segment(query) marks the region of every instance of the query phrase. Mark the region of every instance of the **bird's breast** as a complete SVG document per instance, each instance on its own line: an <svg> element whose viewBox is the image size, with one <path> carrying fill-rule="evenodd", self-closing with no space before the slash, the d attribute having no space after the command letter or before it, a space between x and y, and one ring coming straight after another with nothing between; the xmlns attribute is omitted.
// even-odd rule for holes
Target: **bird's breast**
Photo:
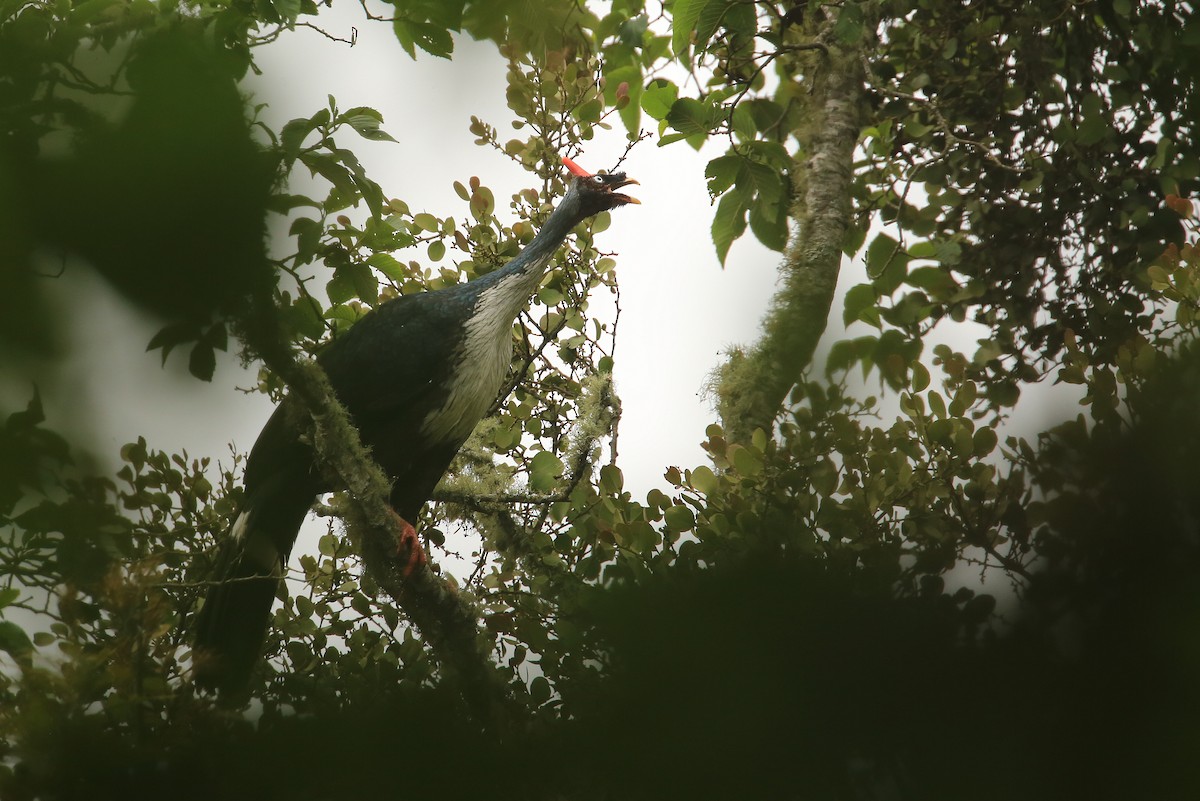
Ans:
<svg viewBox="0 0 1200 801"><path fill-rule="evenodd" d="M424 419L421 432L430 441L460 443L465 440L496 398L512 359L512 326L515 318L536 285L540 272L531 283L530 276L515 274L490 287L481 295L463 329L461 344L455 350L444 391L444 401Z"/></svg>

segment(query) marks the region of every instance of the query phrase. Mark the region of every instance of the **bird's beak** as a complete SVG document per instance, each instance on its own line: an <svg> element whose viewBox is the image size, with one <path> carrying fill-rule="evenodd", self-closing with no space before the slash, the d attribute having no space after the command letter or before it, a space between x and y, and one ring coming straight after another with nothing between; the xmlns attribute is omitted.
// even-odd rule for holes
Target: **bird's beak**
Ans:
<svg viewBox="0 0 1200 801"><path fill-rule="evenodd" d="M620 198L624 203L631 204L640 204L639 200L623 193L613 192L614 196ZM631 185L640 185L639 182L633 179L624 179L619 183L612 185L613 190L622 188Z"/></svg>

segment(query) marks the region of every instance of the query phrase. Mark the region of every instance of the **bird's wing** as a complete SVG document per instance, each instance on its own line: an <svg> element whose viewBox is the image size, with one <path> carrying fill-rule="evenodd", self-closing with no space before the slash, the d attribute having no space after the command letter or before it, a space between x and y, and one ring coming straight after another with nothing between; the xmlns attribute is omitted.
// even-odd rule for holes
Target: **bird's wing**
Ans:
<svg viewBox="0 0 1200 801"><path fill-rule="evenodd" d="M418 413L431 403L447 373L461 338L464 322L470 310L470 299L459 297L459 293L433 292L400 297L382 305L332 342L318 357L341 401L354 416L360 417L406 410Z"/></svg>

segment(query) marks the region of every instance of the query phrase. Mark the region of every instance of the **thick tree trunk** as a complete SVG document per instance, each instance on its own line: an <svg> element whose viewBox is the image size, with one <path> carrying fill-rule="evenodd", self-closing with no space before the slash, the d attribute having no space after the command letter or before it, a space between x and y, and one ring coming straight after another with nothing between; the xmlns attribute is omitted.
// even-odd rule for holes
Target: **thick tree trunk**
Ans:
<svg viewBox="0 0 1200 801"><path fill-rule="evenodd" d="M794 170L797 201L791 213L796 228L781 265L782 285L763 324L762 338L750 348L733 352L717 374L718 410L729 441L747 441L757 427L770 432L775 418L793 386L810 363L825 327L836 287L851 204L853 157L861 125L864 87L860 45L838 42L831 34L836 17L823 23L816 39L825 43L829 53L818 65L814 91L808 97L811 109L805 129L798 132L805 162Z"/></svg>

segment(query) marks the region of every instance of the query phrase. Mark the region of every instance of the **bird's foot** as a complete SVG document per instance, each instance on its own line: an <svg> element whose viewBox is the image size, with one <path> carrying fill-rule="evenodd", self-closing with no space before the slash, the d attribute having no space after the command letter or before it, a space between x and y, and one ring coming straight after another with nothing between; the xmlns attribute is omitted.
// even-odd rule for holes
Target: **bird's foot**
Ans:
<svg viewBox="0 0 1200 801"><path fill-rule="evenodd" d="M418 567L427 564L428 559L420 540L413 526L393 511L400 528L401 534L396 546L395 556L400 559L405 559L405 565L401 573L405 579L409 578Z"/></svg>

